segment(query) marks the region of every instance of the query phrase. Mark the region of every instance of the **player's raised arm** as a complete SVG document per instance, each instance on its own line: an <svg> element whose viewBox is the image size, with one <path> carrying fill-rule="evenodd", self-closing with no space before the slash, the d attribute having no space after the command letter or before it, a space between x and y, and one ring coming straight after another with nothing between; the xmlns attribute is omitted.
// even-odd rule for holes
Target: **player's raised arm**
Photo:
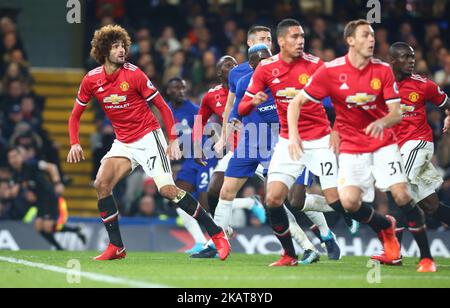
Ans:
<svg viewBox="0 0 450 308"><path fill-rule="evenodd" d="M88 103L92 96L91 91L89 85L87 75L83 80L80 87L71 115L69 119L69 133L71 148L68 154L67 159L67 163L78 163L82 160L86 160L85 159L84 153L79 141L79 130L81 117L86 108Z"/></svg>

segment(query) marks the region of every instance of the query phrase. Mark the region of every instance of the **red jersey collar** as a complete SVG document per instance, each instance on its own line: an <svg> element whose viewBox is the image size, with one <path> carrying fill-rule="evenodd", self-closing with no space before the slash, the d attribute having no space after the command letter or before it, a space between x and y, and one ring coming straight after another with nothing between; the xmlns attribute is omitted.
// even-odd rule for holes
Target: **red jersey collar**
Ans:
<svg viewBox="0 0 450 308"><path fill-rule="evenodd" d="M360 73L362 73L364 72L371 66L372 62L371 62L373 58L372 57L370 61L369 59L369 63L362 69L359 69L354 66L350 61L348 52L345 57L346 62L350 68L351 67L354 70Z"/></svg>

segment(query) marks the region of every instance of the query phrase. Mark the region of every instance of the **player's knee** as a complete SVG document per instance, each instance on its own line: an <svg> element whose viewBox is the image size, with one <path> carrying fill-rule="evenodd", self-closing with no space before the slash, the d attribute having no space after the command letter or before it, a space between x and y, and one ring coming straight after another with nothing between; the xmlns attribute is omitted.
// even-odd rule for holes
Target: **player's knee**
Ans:
<svg viewBox="0 0 450 308"><path fill-rule="evenodd" d="M179 190L175 185L167 185L163 187L161 187L159 193L160 191L161 196L169 200L175 200L178 194Z"/></svg>
<svg viewBox="0 0 450 308"><path fill-rule="evenodd" d="M341 195L340 199L343 206L348 212L352 213L356 212L359 208L361 203L359 196L357 196L350 194L344 194L346 193L342 194Z"/></svg>
<svg viewBox="0 0 450 308"><path fill-rule="evenodd" d="M284 198L279 194L273 193L269 193L266 198L266 203L269 208L276 208L282 206L284 202Z"/></svg>
<svg viewBox="0 0 450 308"><path fill-rule="evenodd" d="M324 190L324 196L328 204L332 204L338 201L339 199L339 194L337 190L337 188L332 188Z"/></svg>
<svg viewBox="0 0 450 308"><path fill-rule="evenodd" d="M400 206L403 206L408 204L411 202L412 198L409 192L405 186L403 189L397 189L393 191L392 190L392 195L396 204Z"/></svg>
<svg viewBox="0 0 450 308"><path fill-rule="evenodd" d="M94 183L94 186L97 192L100 197L105 197L111 195L113 187L112 188L110 182L101 178L97 178Z"/></svg>
<svg viewBox="0 0 450 308"><path fill-rule="evenodd" d="M220 199L230 201L234 200L237 194L237 192L233 191L233 189L227 185L225 183L220 192Z"/></svg>

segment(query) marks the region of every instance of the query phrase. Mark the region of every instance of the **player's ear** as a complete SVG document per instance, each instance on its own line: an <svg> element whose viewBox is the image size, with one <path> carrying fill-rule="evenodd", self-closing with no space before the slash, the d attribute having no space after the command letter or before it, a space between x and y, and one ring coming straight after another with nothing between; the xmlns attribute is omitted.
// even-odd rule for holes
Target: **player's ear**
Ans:
<svg viewBox="0 0 450 308"><path fill-rule="evenodd" d="M346 43L347 41L348 46L352 46L354 45L355 39L353 36L350 36L346 38Z"/></svg>

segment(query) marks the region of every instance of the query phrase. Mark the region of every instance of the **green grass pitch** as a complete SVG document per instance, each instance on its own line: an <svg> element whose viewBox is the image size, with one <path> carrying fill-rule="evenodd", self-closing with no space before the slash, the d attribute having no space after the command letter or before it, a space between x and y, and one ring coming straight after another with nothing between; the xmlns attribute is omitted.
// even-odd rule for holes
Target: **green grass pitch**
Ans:
<svg viewBox="0 0 450 308"><path fill-rule="evenodd" d="M325 256L320 263L306 266L279 268L269 268L268 264L276 260L278 256L232 254L225 263L217 259L209 260L194 260L181 253L129 253L127 259L113 262L95 262L90 259L97 253L89 252L76 252L22 251L18 252L0 251L0 287L152 287L211 288L272 288L285 287L292 288L315 287L338 287L342 288L353 287L450 287L450 259L437 259L439 273L429 274L415 273L417 259L407 258L403 267L389 267L381 266L379 271L375 268L368 268L368 257L346 257L338 262L329 262ZM68 283L72 274L66 272L73 264L69 260L75 260L75 264L80 264L81 283ZM368 275L372 281L380 278L380 283L368 283ZM23 265L23 261L30 262Z"/></svg>

